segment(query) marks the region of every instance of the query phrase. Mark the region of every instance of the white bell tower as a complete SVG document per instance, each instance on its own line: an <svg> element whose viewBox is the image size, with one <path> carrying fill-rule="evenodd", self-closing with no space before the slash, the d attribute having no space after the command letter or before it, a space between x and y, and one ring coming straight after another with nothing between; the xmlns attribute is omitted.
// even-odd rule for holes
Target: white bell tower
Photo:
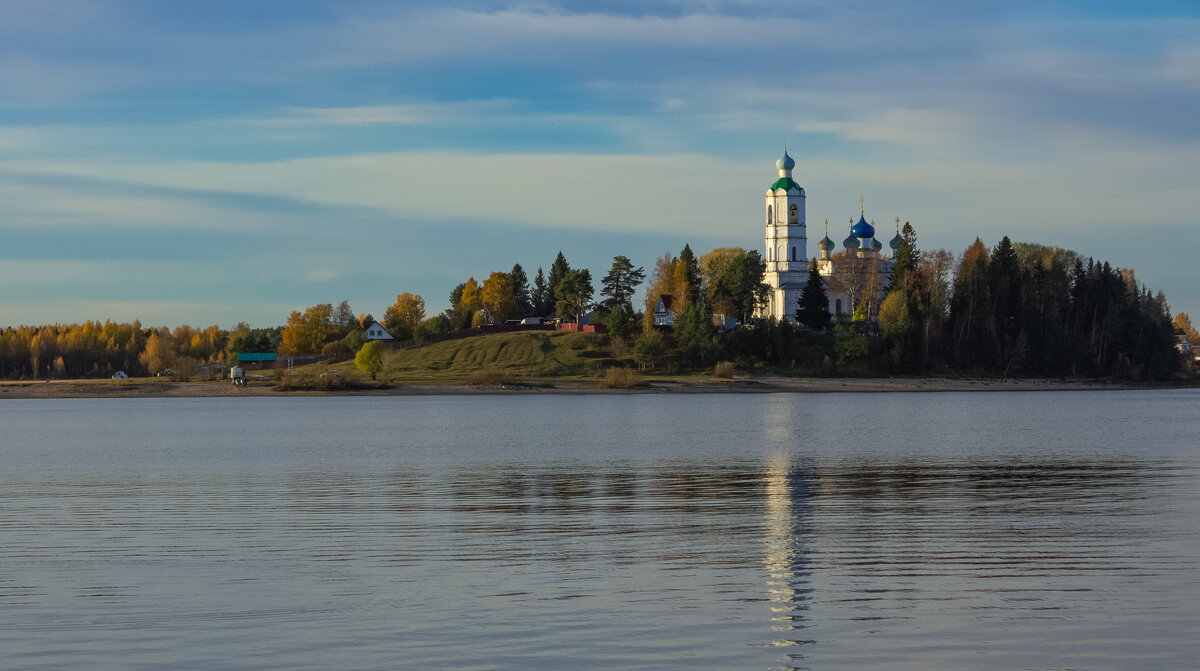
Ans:
<svg viewBox="0 0 1200 671"><path fill-rule="evenodd" d="M792 179L792 172L795 162L786 152L776 163L778 178L767 190L765 196L765 254L766 270L764 281L772 288L764 315L794 322L800 294L807 281L808 270L805 193L803 188Z"/></svg>

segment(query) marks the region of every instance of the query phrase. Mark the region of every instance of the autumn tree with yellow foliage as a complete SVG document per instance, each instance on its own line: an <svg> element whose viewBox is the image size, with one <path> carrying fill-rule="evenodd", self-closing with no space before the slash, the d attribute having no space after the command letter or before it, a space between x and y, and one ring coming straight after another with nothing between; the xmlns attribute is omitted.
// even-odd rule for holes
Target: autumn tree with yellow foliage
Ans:
<svg viewBox="0 0 1200 671"><path fill-rule="evenodd" d="M293 311L289 316L286 324L282 330L279 354L286 356L313 354L319 353L331 334L333 308L332 304L324 303L307 308L304 312Z"/></svg>
<svg viewBox="0 0 1200 671"><path fill-rule="evenodd" d="M480 292L480 301L486 322L499 323L517 316L517 299L512 276L510 273L492 272L482 286Z"/></svg>
<svg viewBox="0 0 1200 671"><path fill-rule="evenodd" d="M383 325L393 337L399 340L406 340L412 337L414 331L425 318L425 300L419 295L408 292L404 292L396 296L396 302L386 310Z"/></svg>

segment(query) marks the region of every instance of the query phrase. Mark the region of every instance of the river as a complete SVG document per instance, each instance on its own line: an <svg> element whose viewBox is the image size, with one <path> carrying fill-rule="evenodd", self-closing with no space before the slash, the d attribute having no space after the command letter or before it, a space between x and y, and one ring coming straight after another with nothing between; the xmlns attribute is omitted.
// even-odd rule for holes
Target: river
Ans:
<svg viewBox="0 0 1200 671"><path fill-rule="evenodd" d="M1013 669L1200 669L1200 390L993 393L376 397L11 400L0 402L0 663L3 669Z"/></svg>

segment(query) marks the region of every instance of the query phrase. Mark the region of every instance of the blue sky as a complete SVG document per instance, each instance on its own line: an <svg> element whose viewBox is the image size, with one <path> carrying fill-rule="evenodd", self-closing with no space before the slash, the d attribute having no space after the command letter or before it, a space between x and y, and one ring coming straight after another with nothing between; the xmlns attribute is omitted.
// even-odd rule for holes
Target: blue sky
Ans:
<svg viewBox="0 0 1200 671"><path fill-rule="evenodd" d="M700 253L717 246L760 247L761 198L786 135L807 195L811 254L828 218L836 238L865 196L867 214L885 231L897 216L916 225L921 248L961 251L977 236L1056 244L1136 270L1141 281L1165 292L1173 310L1200 316L1200 273L1194 260L1200 216L1200 8L1193 2L929 3L853 2L420 2L0 0L0 325L138 319L147 324L279 325L291 310L348 299L356 311L380 314L400 291L421 293L433 314L456 283L521 263L531 276L560 250L599 277L617 253L649 268L655 257L689 243Z"/></svg>

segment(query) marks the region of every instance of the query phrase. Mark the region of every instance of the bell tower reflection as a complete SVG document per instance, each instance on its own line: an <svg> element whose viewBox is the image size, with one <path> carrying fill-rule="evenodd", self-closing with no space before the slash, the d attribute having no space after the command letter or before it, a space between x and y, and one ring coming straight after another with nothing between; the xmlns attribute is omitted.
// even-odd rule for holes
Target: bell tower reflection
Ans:
<svg viewBox="0 0 1200 671"><path fill-rule="evenodd" d="M813 643L798 632L806 628L812 590L810 580L812 570L809 545L811 541L809 480L805 473L793 467L790 455L776 454L767 459L764 477L766 493L765 548L765 564L771 616L772 644L781 647L801 646ZM804 658L804 654L794 651L786 656L794 661Z"/></svg>

